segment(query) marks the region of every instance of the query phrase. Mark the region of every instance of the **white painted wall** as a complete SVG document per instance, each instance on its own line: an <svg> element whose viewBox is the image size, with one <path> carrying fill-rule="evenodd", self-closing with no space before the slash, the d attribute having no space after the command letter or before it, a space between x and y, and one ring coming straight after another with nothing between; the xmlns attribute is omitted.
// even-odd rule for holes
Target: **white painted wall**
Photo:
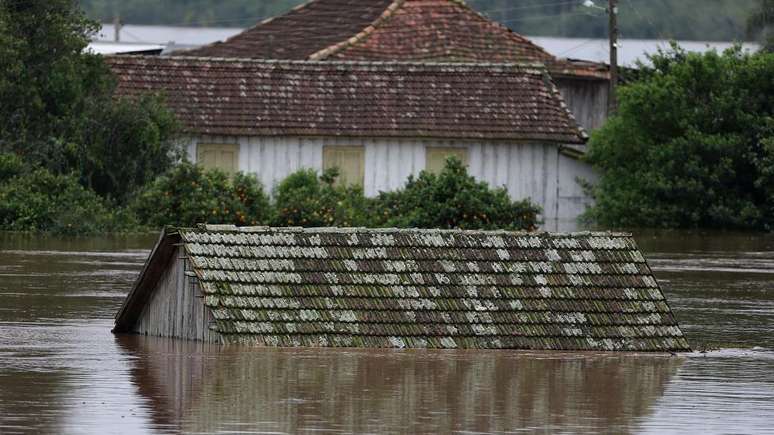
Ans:
<svg viewBox="0 0 774 435"><path fill-rule="evenodd" d="M425 167L426 147L468 147L470 173L478 179L498 187L505 186L514 199L530 198L543 207L544 228L553 231L575 230L577 218L590 202L575 179L579 177L595 182L596 178L589 165L560 153L558 146L539 144L511 144L503 142L417 139L304 138L292 137L238 137L207 136L190 139L188 147L189 158L195 159L197 143L238 143L240 147L239 170L256 175L268 191L272 190L280 181L293 172L303 168L322 169L323 145L361 146L365 146L365 172L364 189L367 196L375 196L381 191L388 191L402 187L409 175L418 175Z"/></svg>

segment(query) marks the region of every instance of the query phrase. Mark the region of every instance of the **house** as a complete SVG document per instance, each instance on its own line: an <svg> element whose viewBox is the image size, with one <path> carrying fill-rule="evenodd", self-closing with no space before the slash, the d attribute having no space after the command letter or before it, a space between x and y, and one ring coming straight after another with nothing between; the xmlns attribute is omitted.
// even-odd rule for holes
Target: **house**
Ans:
<svg viewBox="0 0 774 435"><path fill-rule="evenodd" d="M630 235L606 233L548 234L448 230L245 228L229 226L202 226L196 229L165 230L117 315L114 332L180 338L218 343L289 347L471 348L613 351L686 351L690 348L645 260Z"/></svg>
<svg viewBox="0 0 774 435"><path fill-rule="evenodd" d="M256 174L266 188L271 189L289 174L302 168L341 168L342 182L361 185L368 196L402 187L410 175L439 168L447 156L456 155L468 165L470 174L495 186L504 186L515 199L530 198L542 207L545 229L572 228L589 201L576 179L594 180L590 166L578 160L584 148L585 133L578 127L542 65L354 62L275 61L205 58L117 56L106 59L118 79L117 94L130 97L148 93L161 93L186 129L188 154L204 165Z"/></svg>
<svg viewBox="0 0 774 435"><path fill-rule="evenodd" d="M425 62L516 63L541 63L546 66L579 124L589 130L599 127L606 119L610 73L606 64L557 58L528 39L475 11L460 0L312 0L281 16L266 20L224 41L180 53L185 56L237 58L337 61L400 61Z"/></svg>

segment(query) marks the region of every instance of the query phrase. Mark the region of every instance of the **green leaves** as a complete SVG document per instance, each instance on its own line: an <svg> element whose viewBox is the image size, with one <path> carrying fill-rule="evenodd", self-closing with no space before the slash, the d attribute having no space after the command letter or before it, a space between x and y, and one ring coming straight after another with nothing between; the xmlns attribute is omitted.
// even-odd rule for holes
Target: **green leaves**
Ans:
<svg viewBox="0 0 774 435"><path fill-rule="evenodd" d="M540 208L527 200L512 202L507 192L501 188L493 189L486 183L477 181L469 175L461 161L453 157L448 159L445 168L437 175L424 171L416 178L410 177L404 188L393 192L381 192L375 203L375 222L377 226L408 228L486 229L534 230L538 223L537 216L540 212Z"/></svg>
<svg viewBox="0 0 774 435"><path fill-rule="evenodd" d="M178 129L175 119L158 98L148 97L136 100L115 101L112 94L114 83L112 75L100 57L84 51L99 25L87 19L73 0L28 0L24 1L0 2L0 132L0 151L11 151L36 167L44 167L55 174L66 175L75 173L81 184L94 190L103 197L122 204L139 188L167 170L178 157L179 149L173 139Z"/></svg>
<svg viewBox="0 0 774 435"><path fill-rule="evenodd" d="M618 227L718 228L768 229L774 221L770 206L772 195L766 191L772 161L768 159L765 145L772 137L771 119L774 108L774 54L747 55L738 48L722 53L710 52L703 55L683 52L675 46L672 51L653 56L653 67L643 72L642 79L621 89L619 113L592 136L588 158L602 173L601 181L593 191L596 201L586 218L602 225Z"/></svg>
<svg viewBox="0 0 774 435"><path fill-rule="evenodd" d="M278 226L327 227L335 226L340 227L350 227L371 226L371 220L369 216L369 201L364 195L362 188L354 186L334 186L335 181L338 176L338 170L334 169L327 170L320 176L312 169L298 171L290 175L278 185L274 193L275 201L275 214L271 224Z"/></svg>
<svg viewBox="0 0 774 435"><path fill-rule="evenodd" d="M74 176L56 175L44 169L20 168L18 159L14 156L0 153L0 230L21 231L48 232L65 235L76 235L126 231L136 228L136 224L131 215L120 209L114 207L91 191L82 187Z"/></svg>
<svg viewBox="0 0 774 435"><path fill-rule="evenodd" d="M156 228L170 225L177 226L191 226L201 223L247 225L263 225L267 223L271 212L268 197L255 177L242 174L237 174L232 177L219 170L207 170L187 162L182 162L149 185L133 200L131 207L143 224Z"/></svg>

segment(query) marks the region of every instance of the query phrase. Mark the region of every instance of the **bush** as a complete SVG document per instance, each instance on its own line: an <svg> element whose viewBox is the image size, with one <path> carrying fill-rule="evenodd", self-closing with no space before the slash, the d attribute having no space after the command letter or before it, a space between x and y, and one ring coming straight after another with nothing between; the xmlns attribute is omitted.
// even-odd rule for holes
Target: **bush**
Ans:
<svg viewBox="0 0 774 435"><path fill-rule="evenodd" d="M127 231L136 228L136 221L126 211L114 208L93 192L82 187L75 176L55 175L44 169L38 169L23 175L19 174L0 182L0 230L47 232L64 235L79 235ZM0 156L0 167L9 160L4 156Z"/></svg>
<svg viewBox="0 0 774 435"><path fill-rule="evenodd" d="M745 55L738 47L721 54L714 52L703 54L686 53L675 47L672 51L653 56L653 68L644 69L641 80L621 88L618 113L592 135L588 157L602 175L593 192L597 204L587 214L588 219L601 225L619 227L706 228L771 229L774 224L774 192L771 187L774 180L774 104L774 54Z"/></svg>
<svg viewBox="0 0 774 435"><path fill-rule="evenodd" d="M512 201L504 188L492 189L487 183L477 181L469 175L461 161L453 157L447 160L445 167L438 175L423 171L418 178L410 177L405 187L397 191L380 194L374 206L374 219L377 226L409 228L476 229L533 230L537 228L540 208L529 201Z"/></svg>
<svg viewBox="0 0 774 435"><path fill-rule="evenodd" d="M10 153L0 153L0 183L3 183L12 178L24 172L24 164L21 158L14 154Z"/></svg>
<svg viewBox="0 0 774 435"><path fill-rule="evenodd" d="M255 177L239 173L231 177L219 170L208 170L184 161L157 179L136 196L131 207L136 213L141 222L152 227L175 226L191 226L201 223L247 225L262 225L268 223L271 213L269 201L260 184Z"/></svg>
<svg viewBox="0 0 774 435"><path fill-rule="evenodd" d="M347 227L370 226L370 222L368 206L369 200L365 198L362 188L356 187L335 186L335 180L338 176L338 171L334 169L325 171L319 178L316 171L309 169L298 171L290 175L278 185L275 191L275 206L276 214L272 224L278 226L326 227L331 226Z"/></svg>

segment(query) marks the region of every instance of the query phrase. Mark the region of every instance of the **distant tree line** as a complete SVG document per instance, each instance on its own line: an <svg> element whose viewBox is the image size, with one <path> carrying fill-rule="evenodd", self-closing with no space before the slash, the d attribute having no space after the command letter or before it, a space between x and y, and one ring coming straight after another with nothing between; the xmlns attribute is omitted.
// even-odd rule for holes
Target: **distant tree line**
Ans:
<svg viewBox="0 0 774 435"><path fill-rule="evenodd" d="M650 38L704 40L742 40L758 37L758 32L748 32L748 22L762 4L771 4L771 0L619 0L621 33L623 38ZM89 17L109 23L119 14L126 23L189 26L248 27L265 18L282 13L307 0L164 0L79 0ZM607 36L607 19L604 10L582 6L582 0L468 0L469 5L520 33L539 36L593 37L602 38ZM595 0L597 6L607 6L607 0Z"/></svg>
<svg viewBox="0 0 774 435"><path fill-rule="evenodd" d="M759 0L758 6L749 17L748 22L748 36L757 37L763 44L765 49L770 52L774 52L774 0Z"/></svg>

